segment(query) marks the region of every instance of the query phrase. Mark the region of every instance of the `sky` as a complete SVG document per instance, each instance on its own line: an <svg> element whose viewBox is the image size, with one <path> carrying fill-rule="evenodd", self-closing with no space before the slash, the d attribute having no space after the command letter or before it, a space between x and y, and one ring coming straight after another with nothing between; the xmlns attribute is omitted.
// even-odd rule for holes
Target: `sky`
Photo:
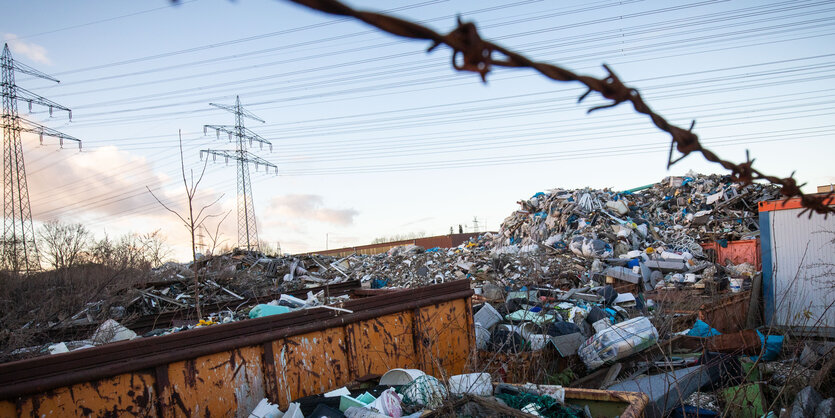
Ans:
<svg viewBox="0 0 835 418"><path fill-rule="evenodd" d="M375 238L414 233L440 236L461 225L468 231L495 230L518 206L516 201L553 188L608 188L623 190L660 181L668 175L725 172L694 153L667 170L668 136L654 128L649 119L624 105L587 114L587 108L605 103L593 94L580 104L576 101L585 90L576 83L557 83L527 69L494 69L483 84L477 74L454 71L449 50L443 47L427 53L428 42L398 38L347 18L330 16L284 1L158 0L6 1L0 31L16 60L59 79L60 84L17 73L16 85L72 109L72 122L66 113L19 103L20 116L83 140L82 152L69 143L61 150L56 139L22 136L32 213L36 228L48 221L81 222L98 237L160 231L181 261L189 258L189 236L182 223L155 200L148 190L181 214L187 204L182 171L196 179L206 167L195 198L200 206L219 200L207 210L209 231L219 230L224 245L237 242L236 168L220 159L201 161L200 150L234 149L226 137L204 132L203 125L234 125L234 116L208 103L233 104L238 96L244 107L266 123L246 118L245 126L272 143L272 148L249 150L278 166L278 174L250 168L259 239L290 253L367 244ZM761 171L784 178L794 172L807 191L834 182L832 139L835 132L835 4L831 1L550 1L365 0L348 2L352 7L395 14L445 33L455 28L456 16L476 24L482 37L538 61L559 65L581 74L603 78L605 62L655 110L680 127L692 122L704 145L728 160L743 162L748 151ZM183 166L180 162L178 132L182 132Z"/></svg>

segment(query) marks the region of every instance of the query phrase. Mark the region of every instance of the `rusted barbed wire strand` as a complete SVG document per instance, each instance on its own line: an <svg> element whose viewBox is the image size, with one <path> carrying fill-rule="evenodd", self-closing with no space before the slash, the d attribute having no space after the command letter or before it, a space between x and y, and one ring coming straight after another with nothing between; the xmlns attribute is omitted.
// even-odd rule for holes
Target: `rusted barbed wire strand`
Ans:
<svg viewBox="0 0 835 418"><path fill-rule="evenodd" d="M609 76L601 79L579 74L552 64L538 62L481 38L474 23L458 20L458 26L448 34L442 35L429 28L413 22L379 13L356 10L336 0L288 0L301 5L330 14L355 18L391 34L402 37L432 41L428 53L443 44L453 49L452 65L456 70L474 72L479 74L483 82L493 66L513 68L530 68L553 80L563 82L579 82L589 89L579 97L578 104L594 91L609 100L609 104L590 108L588 112L614 107L629 101L636 112L649 116L654 125L671 136L670 152L668 157L667 168L694 152L699 152L706 160L720 165L731 172L732 180L745 186L756 180L765 180L781 187L781 193L787 200L799 196L804 209L799 215L818 213L825 216L835 213L835 209L829 205L834 194L818 195L804 194L794 178L794 171L789 177L781 178L763 173L753 167L754 159L750 159L746 153L746 162L738 164L722 159L715 153L703 147L693 130L695 120L687 130L674 125L652 110L637 90L624 84L610 67L603 65ZM674 147L682 155L673 161L672 156ZM503 59L493 58L495 53L503 54Z"/></svg>

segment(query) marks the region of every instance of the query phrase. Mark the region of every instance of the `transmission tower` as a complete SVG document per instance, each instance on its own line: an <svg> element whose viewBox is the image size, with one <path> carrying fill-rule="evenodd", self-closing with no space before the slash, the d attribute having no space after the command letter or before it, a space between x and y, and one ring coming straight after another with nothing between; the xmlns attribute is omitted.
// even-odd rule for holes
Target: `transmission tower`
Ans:
<svg viewBox="0 0 835 418"><path fill-rule="evenodd" d="M214 129L219 140L221 131L227 134L230 142L234 140L236 145L234 150L200 150L201 161L204 154L212 156L215 162L220 155L227 163L230 159L236 161L237 171L237 204L238 226L238 247L250 250L257 250L259 245L251 187L249 164L254 163L256 171L263 165L268 173L272 167L278 175L278 167L247 150L247 141L251 147L254 142L258 142L262 150L265 143L272 151L272 143L244 127L244 117L264 123L264 121L242 107L239 99L236 95L236 101L234 105L227 105L210 103L210 105L230 112L235 115L235 125L204 125L204 135L210 129Z"/></svg>
<svg viewBox="0 0 835 418"><path fill-rule="evenodd" d="M477 233L479 232L479 228L478 221L476 216L474 216L473 221L473 231Z"/></svg>
<svg viewBox="0 0 835 418"><path fill-rule="evenodd" d="M21 100L28 103L30 114L34 103L47 107L51 117L54 109L67 111L71 121L71 110L34 93L17 86L15 82L15 71L55 82L59 81L26 65L14 61L7 43L2 52L2 98L3 112L2 116L4 156L3 160L4 174L4 227L2 241L2 264L4 269L19 272L28 272L39 270L40 266L32 220L21 137L22 132L38 134L42 145L44 136L57 137L62 148L65 140L76 141L81 150L80 140L36 123L18 117L17 101Z"/></svg>

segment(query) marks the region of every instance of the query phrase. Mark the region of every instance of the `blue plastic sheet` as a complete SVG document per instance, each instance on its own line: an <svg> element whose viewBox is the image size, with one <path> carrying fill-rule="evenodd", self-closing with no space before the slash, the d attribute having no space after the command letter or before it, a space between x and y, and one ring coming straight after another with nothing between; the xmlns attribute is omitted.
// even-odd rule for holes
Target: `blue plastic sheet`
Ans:
<svg viewBox="0 0 835 418"><path fill-rule="evenodd" d="M687 334L688 336L705 337L719 335L722 333L717 330L713 328L705 322L699 319L697 319L694 325L691 330Z"/></svg>
<svg viewBox="0 0 835 418"><path fill-rule="evenodd" d="M276 315L290 312L290 308L283 306L276 306L263 304L259 304L250 310L249 315L250 318L258 318L266 316Z"/></svg>
<svg viewBox="0 0 835 418"><path fill-rule="evenodd" d="M772 335L766 336L758 330L756 332L760 338L764 348L763 353L760 358L764 361L774 361L781 352L784 338L783 336ZM751 359L755 361L758 356L752 356Z"/></svg>

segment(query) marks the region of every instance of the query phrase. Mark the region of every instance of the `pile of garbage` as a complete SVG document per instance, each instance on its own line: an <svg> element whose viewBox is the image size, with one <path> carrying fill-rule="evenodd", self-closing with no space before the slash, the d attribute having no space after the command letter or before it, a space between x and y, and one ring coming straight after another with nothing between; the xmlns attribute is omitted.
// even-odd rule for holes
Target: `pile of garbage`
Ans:
<svg viewBox="0 0 835 418"><path fill-rule="evenodd" d="M386 417L401 418L428 416L498 416L589 417L593 416L588 405L579 405L566 402L566 390L559 385L511 384L494 384L489 373L473 373L449 376L446 381L442 381L417 369L392 369L377 379L341 388L319 395L294 400L284 412L264 398L251 413L250 417L288 417L293 418L316 417L382 418Z"/></svg>
<svg viewBox="0 0 835 418"><path fill-rule="evenodd" d="M567 388L582 388L645 393L649 399L645 412L646 416L763 416L775 410L795 411L789 416L832 416L834 398L825 399L819 392L832 393L835 343L828 341L802 340L791 342L767 327L736 327L723 333L701 319L691 319L683 329L672 329L667 322L680 305L665 311L643 294L619 293L610 285L566 290L538 287L504 293L487 287L480 289L473 319L480 367L498 381L550 383L557 382ZM734 293L727 289L716 305L722 306Z"/></svg>
<svg viewBox="0 0 835 418"><path fill-rule="evenodd" d="M675 252L687 251L697 256L701 255L700 241L741 240L759 235L757 201L779 198L779 188L773 185L753 184L742 186L733 182L729 176L691 174L684 177L669 177L658 183L621 192L589 189L570 190L558 189L537 193L529 199L519 201L520 209L504 220L496 238L496 247L503 252L537 252L541 246L570 250L575 254L587 258L617 257L630 251L659 246Z"/></svg>

